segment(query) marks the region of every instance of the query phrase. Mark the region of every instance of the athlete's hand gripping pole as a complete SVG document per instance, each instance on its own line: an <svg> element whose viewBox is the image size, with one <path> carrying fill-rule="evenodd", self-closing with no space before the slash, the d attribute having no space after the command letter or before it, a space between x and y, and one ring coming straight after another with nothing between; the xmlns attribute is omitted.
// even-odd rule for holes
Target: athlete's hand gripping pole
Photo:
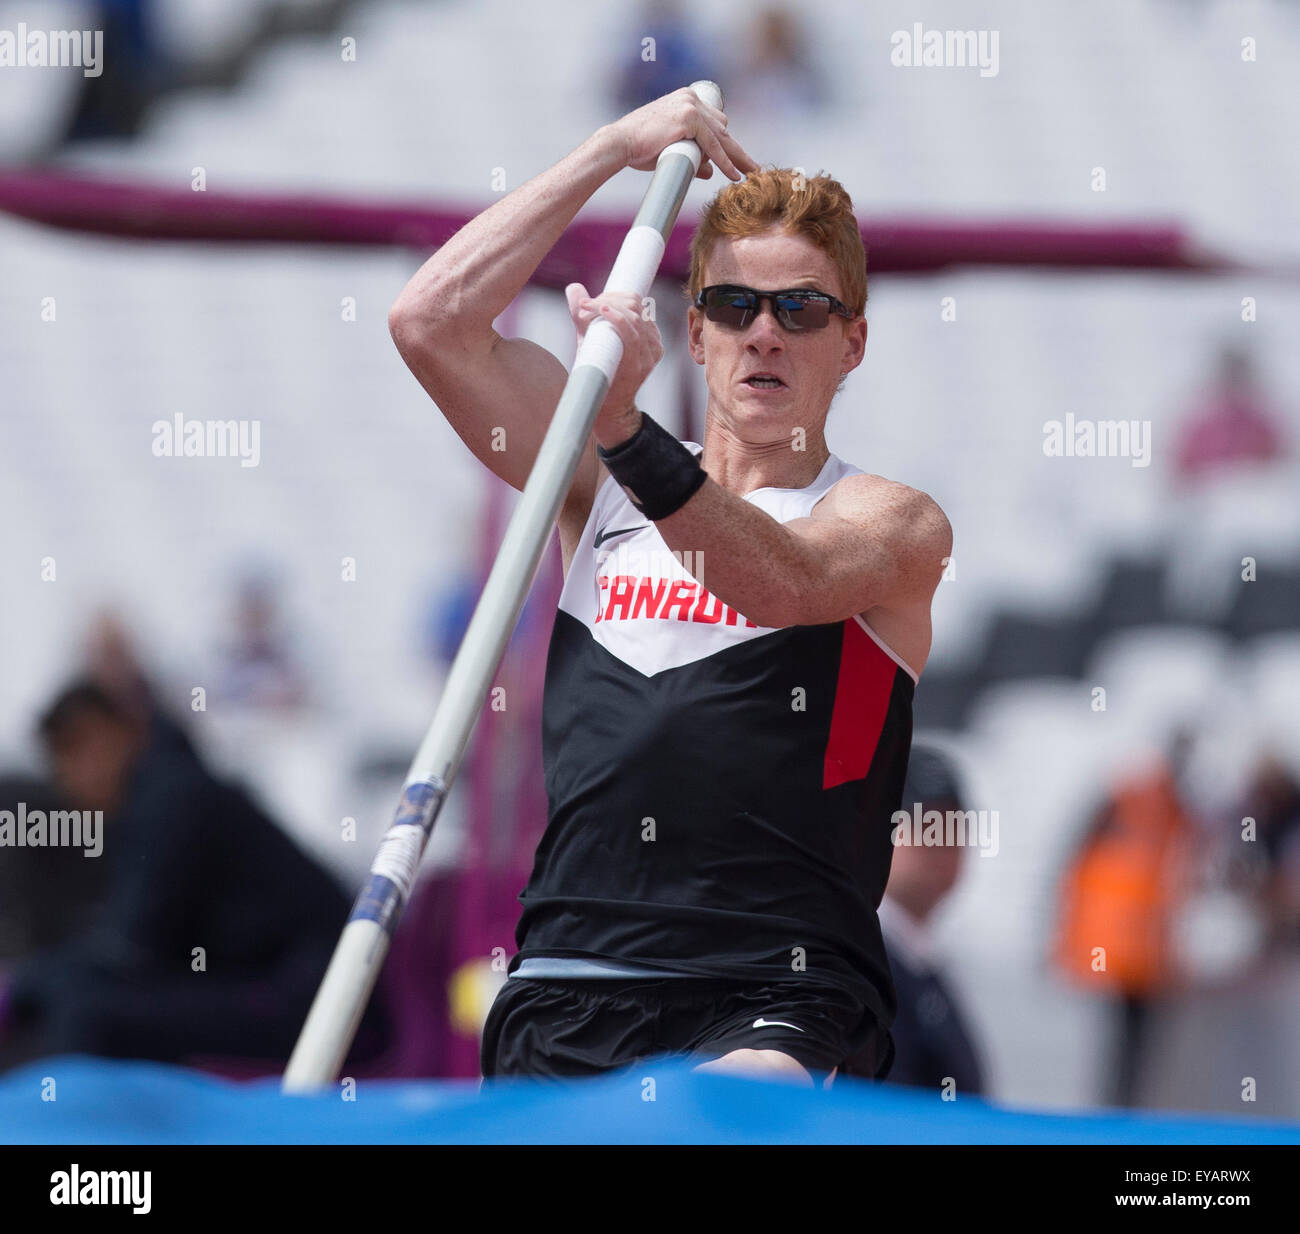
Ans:
<svg viewBox="0 0 1300 1234"><path fill-rule="evenodd" d="M393 822L380 845L367 882L356 901L306 1019L283 1078L284 1092L306 1092L333 1083L347 1054L385 958L434 823L458 771L473 728L535 575L544 549L622 354L622 343L610 322L598 318L588 327L567 382L451 670L433 720L411 766ZM622 245L603 290L647 295L662 259L667 239L702 156L695 140L680 140L662 150L635 220ZM722 109L722 93L714 83L700 80L691 87L702 100Z"/></svg>

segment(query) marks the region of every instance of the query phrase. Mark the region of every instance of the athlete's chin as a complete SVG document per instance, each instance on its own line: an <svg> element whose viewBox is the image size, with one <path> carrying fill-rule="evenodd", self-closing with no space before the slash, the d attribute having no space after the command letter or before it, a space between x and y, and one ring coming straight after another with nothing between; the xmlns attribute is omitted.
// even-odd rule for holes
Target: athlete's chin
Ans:
<svg viewBox="0 0 1300 1234"><path fill-rule="evenodd" d="M792 397L776 399L770 397L748 398L742 396L733 400L731 407L732 413L736 418L753 424L776 425L796 425L809 423L809 414L803 400Z"/></svg>

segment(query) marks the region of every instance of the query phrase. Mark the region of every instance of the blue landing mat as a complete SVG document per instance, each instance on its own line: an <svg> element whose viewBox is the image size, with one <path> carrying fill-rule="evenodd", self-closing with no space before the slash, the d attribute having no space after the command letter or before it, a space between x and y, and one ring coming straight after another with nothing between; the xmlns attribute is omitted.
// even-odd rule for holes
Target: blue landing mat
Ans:
<svg viewBox="0 0 1300 1234"><path fill-rule="evenodd" d="M0 1077L0 1143L130 1144L135 1143L431 1143L506 1144L535 1143L842 1144L846 1143L981 1144L1300 1144L1300 1124L1195 1115L1045 1114L1006 1109L967 1095L950 1102L905 1088L840 1079L830 1092L777 1083L693 1073L686 1062L643 1063L610 1076L555 1085L512 1080L480 1092L477 1081L360 1081L353 1101L344 1101L337 1090L323 1096L284 1097L275 1080L235 1083L174 1066L63 1056L37 1061Z"/></svg>

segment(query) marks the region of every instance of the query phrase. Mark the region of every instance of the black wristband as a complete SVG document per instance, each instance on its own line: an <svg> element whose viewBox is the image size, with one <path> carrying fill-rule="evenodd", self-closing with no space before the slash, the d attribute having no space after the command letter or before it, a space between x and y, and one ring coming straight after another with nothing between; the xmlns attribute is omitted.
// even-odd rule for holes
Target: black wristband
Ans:
<svg viewBox="0 0 1300 1234"><path fill-rule="evenodd" d="M643 411L641 426L631 438L608 451L598 445L598 455L638 511L653 522L677 511L708 478L695 454Z"/></svg>

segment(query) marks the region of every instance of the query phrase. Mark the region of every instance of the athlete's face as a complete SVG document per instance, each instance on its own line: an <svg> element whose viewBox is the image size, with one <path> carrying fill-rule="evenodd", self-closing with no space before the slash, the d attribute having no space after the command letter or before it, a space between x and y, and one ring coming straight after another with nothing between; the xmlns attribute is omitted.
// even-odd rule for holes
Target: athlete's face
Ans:
<svg viewBox="0 0 1300 1234"><path fill-rule="evenodd" d="M689 308L689 344L693 360L705 367L711 409L750 428L765 429L788 438L791 427L821 427L840 380L862 361L867 333L865 317L849 320L832 312L826 328L789 331L775 318L770 301L764 301L758 315L742 330L709 321L701 308ZM765 291L805 288L824 291L843 301L846 293L831 258L808 239L775 226L762 233L745 238L717 240L705 264L702 285L735 284ZM749 381L757 374L769 374L781 380L779 386L764 388Z"/></svg>

